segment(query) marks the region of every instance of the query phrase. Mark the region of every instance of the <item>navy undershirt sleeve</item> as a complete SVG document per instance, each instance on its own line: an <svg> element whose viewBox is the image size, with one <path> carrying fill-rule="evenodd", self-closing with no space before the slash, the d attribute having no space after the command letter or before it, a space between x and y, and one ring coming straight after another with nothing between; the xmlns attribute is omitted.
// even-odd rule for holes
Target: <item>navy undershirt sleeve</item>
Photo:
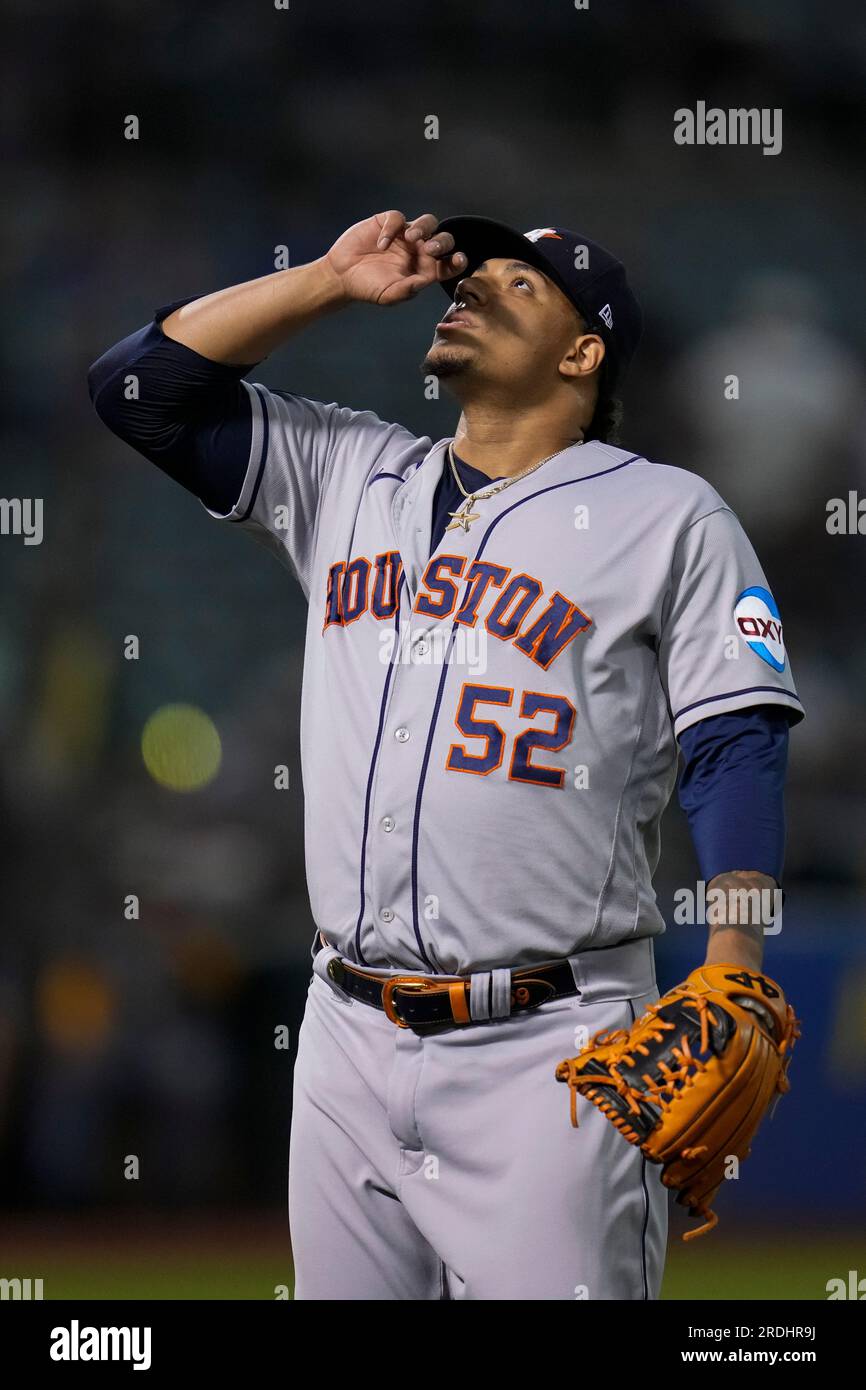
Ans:
<svg viewBox="0 0 866 1390"><path fill-rule="evenodd" d="M754 870L769 875L781 886L785 836L784 795L789 733L788 711L778 707L762 706L706 718L684 730L679 739L684 761L679 784L679 800L688 820L702 877L706 883L720 873L736 870Z"/></svg>
<svg viewBox="0 0 866 1390"><path fill-rule="evenodd" d="M88 375L89 391L96 411L109 429L200 499L208 507L217 512L229 513L240 495L249 460L252 432L251 402L241 379L254 367L216 363L166 336L159 325L165 317L190 299L162 307L150 324L113 346L93 364ZM135 378L133 398L129 399L131 378Z"/></svg>

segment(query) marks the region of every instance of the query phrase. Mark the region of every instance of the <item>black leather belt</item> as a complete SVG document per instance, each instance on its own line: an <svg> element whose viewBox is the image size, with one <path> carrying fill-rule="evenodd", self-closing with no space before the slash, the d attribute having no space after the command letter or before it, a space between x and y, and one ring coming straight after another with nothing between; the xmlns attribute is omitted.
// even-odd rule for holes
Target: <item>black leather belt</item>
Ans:
<svg viewBox="0 0 866 1390"><path fill-rule="evenodd" d="M335 956L328 962L327 973L337 986L352 998L383 1011L395 1026L417 1030L446 1026L465 1025L488 1020L472 1017L470 1009L470 978L445 977L440 981L436 977L406 974L387 977L372 974ZM529 1011L548 1001L578 994L569 961L563 960L538 966L512 969L510 988L511 1014ZM316 952L326 944L319 935Z"/></svg>

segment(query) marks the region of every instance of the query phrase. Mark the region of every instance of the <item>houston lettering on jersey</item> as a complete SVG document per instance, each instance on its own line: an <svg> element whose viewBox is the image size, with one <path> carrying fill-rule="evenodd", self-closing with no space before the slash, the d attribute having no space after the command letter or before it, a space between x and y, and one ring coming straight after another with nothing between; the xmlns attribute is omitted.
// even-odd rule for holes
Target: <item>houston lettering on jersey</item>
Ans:
<svg viewBox="0 0 866 1390"><path fill-rule="evenodd" d="M447 620L474 628L480 621L491 635L512 644L546 671L577 635L589 627L592 619L574 602L557 590L547 597L540 580L523 572L512 574L511 567L488 560L474 560L454 554L438 554L430 560L421 581L413 611L424 617ZM329 566L323 629L346 627L368 613L380 621L395 617L402 565L399 551L379 553L372 561L363 555Z"/></svg>

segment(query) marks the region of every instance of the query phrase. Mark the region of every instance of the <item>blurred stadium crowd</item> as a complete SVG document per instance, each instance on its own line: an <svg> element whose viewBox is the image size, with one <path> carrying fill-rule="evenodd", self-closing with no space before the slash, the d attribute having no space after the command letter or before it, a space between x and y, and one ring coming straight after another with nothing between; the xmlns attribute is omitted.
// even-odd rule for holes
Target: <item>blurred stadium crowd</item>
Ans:
<svg viewBox="0 0 866 1390"><path fill-rule="evenodd" d="M646 336L625 392L624 444L707 476L744 520L780 603L806 721L792 732L785 931L768 944L767 968L779 976L832 942L846 988L859 959L852 1048L866 1051L866 969L863 952L866 639L858 615L866 578L866 537L827 534L827 500L865 491L862 128L866 19L848 0L825 13L805 0L746 0L527 6L515 0L429 6L194 3L32 5L12 0L3 63L6 316L2 445L5 497L44 497L44 543L0 535L0 666L3 930L0 934L0 1180L7 1208L283 1202L292 1054L274 1048L274 1028L298 1029L313 928L306 900L297 722L305 612L299 589L265 553L211 521L196 502L104 431L86 398L86 368L112 342L143 324L158 305L267 272L284 244L294 264L322 253L345 226L378 209L490 214L527 228L562 221L621 253L645 307ZM257 368L251 379L376 412L438 439L454 429L449 401L427 401L418 369L439 309L424 297L399 311L354 310L323 323ZM224 762L210 785L186 796L155 785L140 758L141 727L157 707L180 700L206 711L220 731ZM783 149L676 147L672 113L696 102L783 109ZM673 803L658 882L662 910L697 874L683 820ZM701 952L701 940L673 927L660 950ZM141 1181L124 1180L124 1155L141 1156ZM725 400L720 383L735 373L740 400ZM275 765L289 767L290 789L274 789ZM139 140L123 138L127 115L139 116ZM129 634L140 639L138 660L123 658ZM429 114L439 117L439 140L424 139ZM138 919L124 914L128 894L140 900Z"/></svg>

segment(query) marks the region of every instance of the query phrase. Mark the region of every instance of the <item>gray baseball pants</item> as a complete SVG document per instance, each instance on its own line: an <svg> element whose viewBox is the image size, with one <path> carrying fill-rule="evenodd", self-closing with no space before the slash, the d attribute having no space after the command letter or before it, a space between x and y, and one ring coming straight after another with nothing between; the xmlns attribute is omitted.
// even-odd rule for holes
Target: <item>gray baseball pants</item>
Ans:
<svg viewBox="0 0 866 1390"><path fill-rule="evenodd" d="M350 999L325 974L332 948L316 955L296 1059L289 1167L289 1216L296 1275L296 1300L638 1300L659 1298L667 1234L667 1195L657 1166L649 1163L590 1102L578 1100L578 1129L569 1122L569 1090L554 1079L555 1064L576 1051L596 1030L625 1027L658 997L650 938L571 957L579 995L542 1004L532 1011L424 1035L394 1025L377 1009Z"/></svg>

